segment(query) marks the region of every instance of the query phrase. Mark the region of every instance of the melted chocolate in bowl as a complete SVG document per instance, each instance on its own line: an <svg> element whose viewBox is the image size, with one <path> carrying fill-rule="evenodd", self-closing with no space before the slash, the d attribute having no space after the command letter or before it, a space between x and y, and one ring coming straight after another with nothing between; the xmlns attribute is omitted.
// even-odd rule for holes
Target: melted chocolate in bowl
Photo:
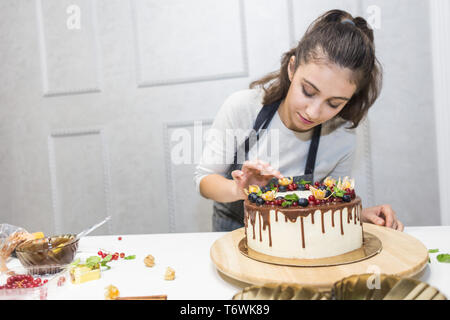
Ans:
<svg viewBox="0 0 450 320"><path fill-rule="evenodd" d="M68 234L27 241L19 245L16 249L16 254L22 265L27 268L34 274L53 274L61 271L63 266L72 262L78 247L79 238L72 234Z"/></svg>

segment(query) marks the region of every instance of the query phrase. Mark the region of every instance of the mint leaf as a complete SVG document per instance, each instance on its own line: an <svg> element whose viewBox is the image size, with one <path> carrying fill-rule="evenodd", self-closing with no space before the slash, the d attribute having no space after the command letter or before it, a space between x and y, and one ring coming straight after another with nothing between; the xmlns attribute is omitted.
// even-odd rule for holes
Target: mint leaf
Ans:
<svg viewBox="0 0 450 320"><path fill-rule="evenodd" d="M106 256L101 262L102 263L106 263L110 261L111 261L112 257L112 255L110 254Z"/></svg>
<svg viewBox="0 0 450 320"><path fill-rule="evenodd" d="M69 265L73 266L77 266L80 262L80 258L78 258Z"/></svg>
<svg viewBox="0 0 450 320"><path fill-rule="evenodd" d="M92 268L101 261L100 257L96 256L91 256L86 259L86 266L89 266L87 267Z"/></svg>
<svg viewBox="0 0 450 320"><path fill-rule="evenodd" d="M344 190L339 189L335 189L335 196L338 197L343 197L345 193Z"/></svg>
<svg viewBox="0 0 450 320"><path fill-rule="evenodd" d="M111 268L107 263L111 261L112 257L112 255L110 254L106 256L100 263L100 264L102 267L106 267L107 268L106 270L112 269Z"/></svg>
<svg viewBox="0 0 450 320"><path fill-rule="evenodd" d="M102 262L101 265L102 267L106 267L106 270L112 269L111 268L108 264L107 266L107 262Z"/></svg>
<svg viewBox="0 0 450 320"><path fill-rule="evenodd" d="M444 263L450 263L450 254L438 254L440 255L436 255L438 256L436 257L439 262Z"/></svg>
<svg viewBox="0 0 450 320"><path fill-rule="evenodd" d="M129 260L135 259L137 257L135 255L132 255L124 257L124 259Z"/></svg>
<svg viewBox="0 0 450 320"><path fill-rule="evenodd" d="M289 194L283 197L287 200L294 201L298 201L299 199L298 195L294 193L295 194Z"/></svg>
<svg viewBox="0 0 450 320"><path fill-rule="evenodd" d="M305 185L306 184L310 184L311 182L312 181L307 181L303 179L302 179L297 183L300 184Z"/></svg>
<svg viewBox="0 0 450 320"><path fill-rule="evenodd" d="M282 207L286 207L291 205L292 203L292 201L285 201L282 203Z"/></svg>
<svg viewBox="0 0 450 320"><path fill-rule="evenodd" d="M435 253L439 252L439 249L429 249L428 252L431 253Z"/></svg>

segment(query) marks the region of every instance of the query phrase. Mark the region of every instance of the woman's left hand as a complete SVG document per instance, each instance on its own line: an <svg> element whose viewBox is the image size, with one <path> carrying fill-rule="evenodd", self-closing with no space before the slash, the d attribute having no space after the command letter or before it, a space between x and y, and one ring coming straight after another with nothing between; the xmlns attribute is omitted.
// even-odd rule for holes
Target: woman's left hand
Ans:
<svg viewBox="0 0 450 320"><path fill-rule="evenodd" d="M404 226L397 218L395 213L390 205L382 205L374 207L364 208L362 211L362 221L365 222L371 223L382 226L388 227L399 231L403 231Z"/></svg>

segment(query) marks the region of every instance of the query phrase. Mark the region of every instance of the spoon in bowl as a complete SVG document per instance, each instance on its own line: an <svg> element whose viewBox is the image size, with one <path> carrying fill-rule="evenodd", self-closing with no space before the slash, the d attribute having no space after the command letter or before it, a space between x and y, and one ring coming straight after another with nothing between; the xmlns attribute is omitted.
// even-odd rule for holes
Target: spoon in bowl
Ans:
<svg viewBox="0 0 450 320"><path fill-rule="evenodd" d="M111 219L111 216L107 216L104 220L90 227L89 228L84 230L77 234L77 238L80 238L85 236L101 226L105 223Z"/></svg>

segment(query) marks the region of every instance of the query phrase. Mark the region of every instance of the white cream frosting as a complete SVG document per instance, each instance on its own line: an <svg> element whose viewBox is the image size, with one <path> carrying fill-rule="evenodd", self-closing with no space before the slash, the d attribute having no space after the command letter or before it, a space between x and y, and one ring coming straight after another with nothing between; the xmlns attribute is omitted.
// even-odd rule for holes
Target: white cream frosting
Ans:
<svg viewBox="0 0 450 320"><path fill-rule="evenodd" d="M282 207L274 207L270 212L270 224L264 229L260 224L263 220L258 211L256 209L255 225L253 226L250 219L248 219L247 228L247 241L248 247L254 250L268 255L286 258L308 259L335 256L360 248L363 242L362 229L362 225L360 221L360 206L355 204L352 208L350 213L345 206L342 210L342 230L341 227L341 210L332 210L323 211L323 226L321 209L326 210L326 207L318 206L317 210L305 217L299 216L294 222L288 219L284 216ZM295 191L283 193L283 195L290 193L297 193L298 196L307 198L311 193L308 191ZM334 227L333 224L332 215L334 215ZM349 213L352 217L349 221Z"/></svg>

